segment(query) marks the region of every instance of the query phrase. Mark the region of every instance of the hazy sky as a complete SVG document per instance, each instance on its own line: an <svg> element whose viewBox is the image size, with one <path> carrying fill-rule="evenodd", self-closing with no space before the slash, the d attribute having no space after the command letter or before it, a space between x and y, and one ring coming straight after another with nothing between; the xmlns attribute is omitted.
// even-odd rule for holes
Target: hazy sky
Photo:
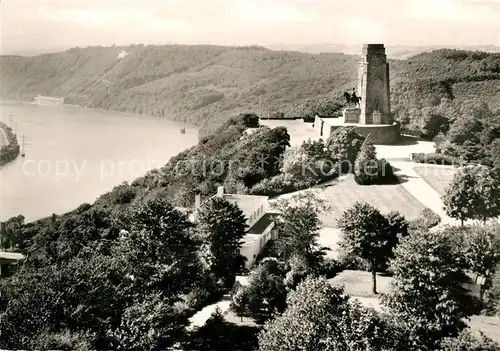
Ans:
<svg viewBox="0 0 500 351"><path fill-rule="evenodd" d="M311 44L322 43L357 44L369 42L378 42L390 45L500 45L500 0L166 0L50 1L1 0L1 24L2 48L4 53L23 51L80 46L143 43L147 44L182 43L241 44Z"/></svg>

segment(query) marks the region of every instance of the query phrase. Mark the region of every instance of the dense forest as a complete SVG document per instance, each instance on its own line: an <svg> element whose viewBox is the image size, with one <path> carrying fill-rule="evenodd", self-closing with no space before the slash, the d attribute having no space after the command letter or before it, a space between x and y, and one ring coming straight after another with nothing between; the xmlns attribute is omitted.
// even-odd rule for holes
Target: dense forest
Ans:
<svg viewBox="0 0 500 351"><path fill-rule="evenodd" d="M99 349L136 350L297 350L301 344L308 350L444 350L500 350L491 339L474 336L464 321L483 310L492 315L500 314L500 285L495 283L485 292L486 302L481 303L456 284L466 282L465 269L482 275L492 271L500 259L498 226L448 228L444 231L430 232L429 215L410 222L397 212L384 215L370 205L357 203L343 214L338 224L343 233L341 244L348 254L338 260L327 257L318 240L322 213L329 207L326 202L307 192L277 202L274 217L278 235L266 245L246 287L236 283L236 276L247 272L239 252L247 227L244 214L236 205L217 197L209 198L222 183L229 192L273 192L287 183L311 185L313 175L297 171L300 165L309 160L313 169L326 159L337 165L356 160L354 174L358 177L360 163L377 159L369 137L363 138L351 128L339 129L325 141L306 141L300 146L290 146L290 137L285 128L260 127L257 114L241 114L230 119L195 146L175 156L164 166L128 184L119 185L92 204L83 204L68 213L28 223L20 216L9 219L2 230L2 249L21 251L27 258L0 283L0 349L80 350ZM373 273L393 274L394 282L382 302L389 312L380 313L357 303L340 288L331 286L327 280L346 269L366 270L368 266ZM230 296L230 314L216 310L204 325L190 329L190 318L204 307ZM196 193L200 193L203 200L194 222L188 215ZM235 323L232 317L253 319L254 324ZM263 154L268 162L256 163ZM232 161L237 161L237 169L230 168Z"/></svg>
<svg viewBox="0 0 500 351"><path fill-rule="evenodd" d="M99 47L75 48L62 52L29 57L13 56L1 56L2 75L1 90L5 97L28 100L39 94L65 96L68 103L152 115L164 118L187 121L201 127L205 131L213 131L232 116L242 112L253 112L264 116L281 112L286 116L305 116L336 113L339 103L343 103L342 92L356 86L358 56L331 53L313 54L288 51L274 51L259 47L188 46L184 45L154 46L135 45L127 47ZM438 106L443 100L450 101L457 106L470 99L486 102L492 111L500 110L500 54L443 49L400 60L390 60L392 108L395 115L411 132L420 133L423 127L416 110ZM121 51L129 54L119 59Z"/></svg>

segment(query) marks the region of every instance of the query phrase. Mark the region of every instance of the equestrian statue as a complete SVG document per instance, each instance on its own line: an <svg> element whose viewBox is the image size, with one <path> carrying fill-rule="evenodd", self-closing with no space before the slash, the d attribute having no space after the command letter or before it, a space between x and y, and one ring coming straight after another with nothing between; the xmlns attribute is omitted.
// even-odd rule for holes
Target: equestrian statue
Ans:
<svg viewBox="0 0 500 351"><path fill-rule="evenodd" d="M347 92L347 90L344 94L344 98L346 99L347 106L350 107L358 107L359 109L360 105L361 97L359 97L356 95L355 88L353 88L352 91L352 93Z"/></svg>

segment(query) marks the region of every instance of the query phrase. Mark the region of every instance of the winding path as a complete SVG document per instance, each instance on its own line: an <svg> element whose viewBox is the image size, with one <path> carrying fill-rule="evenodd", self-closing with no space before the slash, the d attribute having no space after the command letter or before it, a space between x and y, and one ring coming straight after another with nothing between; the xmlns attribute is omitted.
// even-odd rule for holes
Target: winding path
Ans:
<svg viewBox="0 0 500 351"><path fill-rule="evenodd" d="M217 302L210 305L206 306L195 314L190 318L189 317L190 324L187 329L192 331L194 328L198 328L206 324L206 322L216 310L218 308L220 309L222 314L223 314L229 310L231 301L226 297L221 300Z"/></svg>

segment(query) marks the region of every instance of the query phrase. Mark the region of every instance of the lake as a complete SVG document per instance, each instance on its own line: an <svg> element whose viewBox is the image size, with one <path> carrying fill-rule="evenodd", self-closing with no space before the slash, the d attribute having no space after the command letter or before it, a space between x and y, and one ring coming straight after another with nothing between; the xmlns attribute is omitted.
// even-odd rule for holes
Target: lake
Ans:
<svg viewBox="0 0 500 351"><path fill-rule="evenodd" d="M180 134L181 123L166 121L144 116L69 106L56 107L4 101L0 103L0 120L8 124L11 117L13 129L17 129L18 140L20 144L24 133L25 139L26 156L0 167L0 220L4 221L12 216L23 214L28 222L54 213L60 214L75 208L85 202L91 203L99 196L124 181L131 181L152 169L161 167L173 156L198 142L198 132L195 127L186 126L186 134Z"/></svg>

